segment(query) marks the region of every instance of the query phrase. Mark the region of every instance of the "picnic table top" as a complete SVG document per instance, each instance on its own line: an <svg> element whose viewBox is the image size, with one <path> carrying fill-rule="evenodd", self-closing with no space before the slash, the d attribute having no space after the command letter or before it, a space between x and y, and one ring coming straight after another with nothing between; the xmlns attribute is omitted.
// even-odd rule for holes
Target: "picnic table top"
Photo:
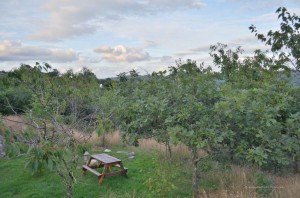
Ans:
<svg viewBox="0 0 300 198"><path fill-rule="evenodd" d="M105 164L107 164L121 162L121 160L119 159L114 157L107 154L94 154L96 155L91 155L92 158L102 162Z"/></svg>

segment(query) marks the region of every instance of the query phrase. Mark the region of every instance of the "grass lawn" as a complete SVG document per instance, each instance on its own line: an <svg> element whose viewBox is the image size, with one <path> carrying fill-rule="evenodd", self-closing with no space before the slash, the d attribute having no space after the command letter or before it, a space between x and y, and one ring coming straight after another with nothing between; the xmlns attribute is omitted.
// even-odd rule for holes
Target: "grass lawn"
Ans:
<svg viewBox="0 0 300 198"><path fill-rule="evenodd" d="M104 180L101 186L98 185L97 177L93 174L87 171L86 176L81 176L82 171L81 166L84 162L78 164L78 168L75 174L77 179L77 184L74 189L73 197L158 197L149 190L145 184L145 181L150 178L155 178L153 175L157 168L167 169L171 171L172 179L172 183L177 187L168 193L168 197L192 197L191 180L191 173L186 173L186 169L182 168L181 165L174 162L170 167L162 167L166 164L157 165L157 159L154 151L148 150L139 150L135 148L127 147L129 148L114 147L109 154L117 157L123 161L124 166L128 168L128 178L121 175L104 179ZM45 172L40 176L31 176L24 168L26 157L18 157L20 158L8 159L0 159L0 198L15 197L65 197L65 191L63 182L55 173ZM118 150L133 151L135 152L135 160L128 160L126 155L116 153ZM102 152L96 151L90 153L100 153Z"/></svg>
<svg viewBox="0 0 300 198"><path fill-rule="evenodd" d="M136 197L140 198L147 197L163 197L161 191L167 189L172 185L175 187L166 191L166 197L192 197L192 169L188 157L182 154L181 155L174 153L172 159L167 159L166 153L151 149L130 147L112 146L110 155L117 157L123 161L124 166L128 168L128 178L121 175L113 177L105 178L101 186L98 185L98 181L96 176L88 171L85 176L81 176L82 172L81 166L85 161L79 162L75 175L77 179L77 183L74 188L73 197L105 197L111 198L120 197ZM203 162L200 166L202 170L208 169L202 172L199 181L199 186L203 197L265 197L299 197L300 189L300 175L292 175L280 176L264 173L264 178L270 180L270 183L257 183L257 170L247 167L243 167L232 165L225 166L215 161ZM38 198L43 197L66 197L66 191L61 179L53 172L45 172L39 176L31 176L28 171L23 169L27 157L23 157L8 159L0 159L0 198L15 197L13 198L34 197ZM245 188L245 186L253 187L262 185L275 187L270 194L257 194L257 189L253 188ZM126 154L115 153L120 150L130 152L135 152L135 159L129 161ZM100 149L89 152L92 154L101 153ZM151 185L152 189L149 189L149 183L145 181L152 181Z"/></svg>

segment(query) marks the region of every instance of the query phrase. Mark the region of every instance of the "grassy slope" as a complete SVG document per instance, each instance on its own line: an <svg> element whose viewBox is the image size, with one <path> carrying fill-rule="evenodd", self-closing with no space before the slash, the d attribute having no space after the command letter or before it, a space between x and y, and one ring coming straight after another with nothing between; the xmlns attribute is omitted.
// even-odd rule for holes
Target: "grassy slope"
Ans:
<svg viewBox="0 0 300 198"><path fill-rule="evenodd" d="M126 155L115 153L119 149L115 148L111 154L123 160L124 165L128 168L128 178L121 176L106 178L101 186L98 186L97 177L89 172L82 178L80 164L76 173L78 183L75 187L74 192L74 197L155 197L144 184L145 180L150 177L152 177L153 169L153 152L136 150L133 147L130 151L134 150L136 154L136 158L133 160L126 160ZM52 173L45 172L42 176L30 176L28 172L24 169L25 157L13 159L8 160L6 159L0 159L0 197L64 197L65 193L64 186L59 177ZM181 171L185 171L178 165L174 164L172 170L179 174L178 179L174 179L174 183L178 187L168 195L171 197L192 197L189 179L191 178L191 174L185 174Z"/></svg>

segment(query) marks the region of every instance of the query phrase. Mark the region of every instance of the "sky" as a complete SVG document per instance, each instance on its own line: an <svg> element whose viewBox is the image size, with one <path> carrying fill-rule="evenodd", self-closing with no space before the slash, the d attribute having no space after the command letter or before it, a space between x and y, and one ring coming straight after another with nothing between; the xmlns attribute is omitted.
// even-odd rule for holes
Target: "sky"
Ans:
<svg viewBox="0 0 300 198"><path fill-rule="evenodd" d="M257 40L248 28L253 23L261 33L279 29L279 22L275 13L277 7L286 7L290 12L300 16L300 0L83 0L0 0L0 70L8 71L17 68L22 64L28 64L34 66L36 62L46 62L61 72L65 72L70 69L77 72L86 67L96 74L98 78L114 77L122 72L127 72L133 69L137 70L141 75L167 69L175 64L176 60L180 59L184 60L189 59L195 60L199 63L204 62L205 66L212 66L216 70L209 55L209 47L218 43L226 43L230 49L240 46L245 50L245 54L250 54L257 48L266 49L266 46Z"/></svg>

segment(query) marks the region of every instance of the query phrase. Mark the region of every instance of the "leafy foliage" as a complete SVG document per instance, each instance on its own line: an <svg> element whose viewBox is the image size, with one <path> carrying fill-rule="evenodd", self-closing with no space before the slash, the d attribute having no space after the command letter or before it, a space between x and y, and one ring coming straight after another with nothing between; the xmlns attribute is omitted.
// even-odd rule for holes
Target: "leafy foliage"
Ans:
<svg viewBox="0 0 300 198"><path fill-rule="evenodd" d="M266 36L257 32L256 27L253 25L249 27L250 31L255 33L255 35L259 40L263 42L267 45L271 47L271 51L278 57L278 60L282 65L287 64L291 64L295 69L300 70L300 37L299 33L300 23L300 17L287 11L286 7L280 7L275 11L278 15L278 19L281 19L280 30L274 31L270 30Z"/></svg>
<svg viewBox="0 0 300 198"><path fill-rule="evenodd" d="M156 153L153 159L153 161L152 166L154 170L151 175L144 183L148 188L154 195L154 196L165 197L171 191L177 189L177 187L175 186L173 181L176 179L176 172L171 171L171 167L173 164L169 161L163 161L160 159L164 156L160 156L158 155L160 154Z"/></svg>

